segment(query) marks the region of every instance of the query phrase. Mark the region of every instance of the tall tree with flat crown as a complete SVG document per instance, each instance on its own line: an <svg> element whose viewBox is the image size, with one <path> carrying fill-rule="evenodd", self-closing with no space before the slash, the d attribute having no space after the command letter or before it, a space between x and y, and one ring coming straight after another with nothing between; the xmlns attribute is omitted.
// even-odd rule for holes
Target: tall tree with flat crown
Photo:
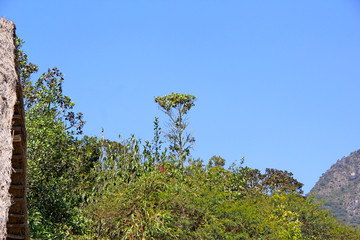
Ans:
<svg viewBox="0 0 360 240"><path fill-rule="evenodd" d="M170 119L169 124L169 128L168 132L165 132L165 137L169 140L170 144L169 148L177 156L180 161L182 165L190 154L190 150L194 144L195 140L191 133L184 132L190 122L187 119L187 115L191 108L195 105L194 100L195 102L196 97L188 94L172 93L172 94L160 97L155 97L155 101L161 108L165 114L169 116Z"/></svg>

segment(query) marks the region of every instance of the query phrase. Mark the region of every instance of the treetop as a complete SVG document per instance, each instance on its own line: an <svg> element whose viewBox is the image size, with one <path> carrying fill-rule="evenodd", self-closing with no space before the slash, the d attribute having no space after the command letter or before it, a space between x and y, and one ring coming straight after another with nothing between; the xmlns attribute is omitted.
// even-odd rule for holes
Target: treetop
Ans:
<svg viewBox="0 0 360 240"><path fill-rule="evenodd" d="M165 111L169 111L172 109L170 108L175 108L182 105L183 109L184 113L185 113L191 109L191 107L195 106L194 100L195 102L196 97L193 95L176 93L172 92L172 94L160 97L161 96L155 97L155 102L159 104Z"/></svg>

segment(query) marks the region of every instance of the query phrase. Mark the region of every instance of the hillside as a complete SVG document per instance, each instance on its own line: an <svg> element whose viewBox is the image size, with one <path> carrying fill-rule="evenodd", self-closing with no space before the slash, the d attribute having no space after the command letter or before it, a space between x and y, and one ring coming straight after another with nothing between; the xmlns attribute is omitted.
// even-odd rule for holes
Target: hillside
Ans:
<svg viewBox="0 0 360 240"><path fill-rule="evenodd" d="M345 157L344 157L336 162L333 166L322 175L319 180L310 192L310 194L315 194L316 198L324 199L325 203L325 208L330 209L337 218L355 226L360 226L360 206L359 202L360 198L360 150L358 150Z"/></svg>

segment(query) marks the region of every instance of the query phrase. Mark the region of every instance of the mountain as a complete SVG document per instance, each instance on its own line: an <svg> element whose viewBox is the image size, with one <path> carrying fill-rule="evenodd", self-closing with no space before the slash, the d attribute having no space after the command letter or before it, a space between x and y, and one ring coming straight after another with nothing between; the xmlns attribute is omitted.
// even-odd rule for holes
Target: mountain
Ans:
<svg viewBox="0 0 360 240"><path fill-rule="evenodd" d="M316 198L325 200L324 207L331 210L335 217L346 222L347 223L354 226L360 226L360 150L351 153L350 155L339 160L328 170L321 176L319 180L309 193L315 195Z"/></svg>

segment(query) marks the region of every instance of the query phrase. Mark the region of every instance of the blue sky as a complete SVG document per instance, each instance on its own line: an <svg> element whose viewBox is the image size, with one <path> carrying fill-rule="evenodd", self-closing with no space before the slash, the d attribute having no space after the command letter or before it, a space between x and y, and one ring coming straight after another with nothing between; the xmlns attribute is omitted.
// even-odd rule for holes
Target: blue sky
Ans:
<svg viewBox="0 0 360 240"><path fill-rule="evenodd" d="M193 155L207 161L212 155L220 155L230 163L245 156L245 165L263 170L268 167L291 171L299 181L305 184L304 191L308 192L323 173L340 158L360 148L360 113L359 109L360 69L360 4L357 0L295 1L212 1L208 0L187 1L23 1L0 0L0 16L16 22L17 34L27 42L24 47L32 62L39 64L41 73L56 65L65 75L65 93L75 101L78 110L84 113L86 122L85 134L99 136L103 127L106 137L115 140L120 133L125 138L133 134L143 139L151 139L153 135L153 120L157 115L163 125L167 119L154 102L154 96L164 95L176 92L192 94L197 97L196 105L190 114L190 127L196 139Z"/></svg>

